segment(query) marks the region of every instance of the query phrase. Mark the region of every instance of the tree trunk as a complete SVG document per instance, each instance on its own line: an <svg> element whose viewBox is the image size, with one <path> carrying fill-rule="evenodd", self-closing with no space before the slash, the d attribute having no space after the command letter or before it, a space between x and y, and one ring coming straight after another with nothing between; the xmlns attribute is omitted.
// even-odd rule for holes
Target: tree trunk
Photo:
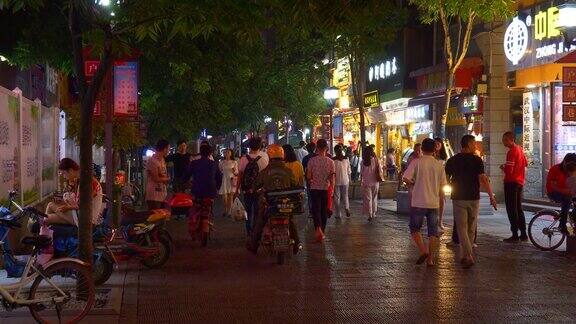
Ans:
<svg viewBox="0 0 576 324"><path fill-rule="evenodd" d="M448 67L446 78L446 83L445 98L444 107L441 118L440 123L440 137L445 140L446 135L446 131L447 117L449 106L450 108L451 95L453 91L454 79L454 73L452 69Z"/></svg>
<svg viewBox="0 0 576 324"><path fill-rule="evenodd" d="M366 73L365 60L361 53L354 55L350 55L349 59L352 75L352 86L355 104L358 106L360 117L360 142L359 148L363 149L366 144L366 137L365 130L366 132L365 116L363 96L365 88L366 78Z"/></svg>

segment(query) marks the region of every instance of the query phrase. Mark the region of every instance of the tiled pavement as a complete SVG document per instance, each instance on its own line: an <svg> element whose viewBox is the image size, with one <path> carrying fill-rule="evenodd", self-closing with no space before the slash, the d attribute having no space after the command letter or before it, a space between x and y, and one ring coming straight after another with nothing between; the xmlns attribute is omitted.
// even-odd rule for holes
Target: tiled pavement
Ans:
<svg viewBox="0 0 576 324"><path fill-rule="evenodd" d="M184 222L173 222L172 226L178 241L178 252L164 269L139 271L136 310L124 320L151 323L276 322L280 323L345 322L547 322L576 322L576 261L560 252L544 253L536 250L528 244L505 245L493 236L480 232L477 265L469 270L462 269L455 261L455 251L443 244L440 251L438 266L434 268L413 265L417 253L409 240L406 219L384 211L371 224L359 215L359 204L353 204L353 218L338 220L331 219L325 244L314 244L310 223L306 217L300 217L302 236L306 238L305 250L282 266L275 265L273 259L264 255L252 256L245 251L243 225L224 218L217 218L217 230L207 248L203 249L187 238Z"/></svg>
<svg viewBox="0 0 576 324"><path fill-rule="evenodd" d="M484 322L576 322L576 259L567 256L562 252L540 252L527 243L506 245L497 237L486 233L481 225L479 231L478 264L471 269L464 270L456 262L455 250L442 243L438 264L434 269L415 265L416 251L409 239L406 218L383 210L371 224L359 215L360 205L353 202L353 216L349 219L335 220L330 218L325 244L313 243L311 224L305 216L299 216L301 234L306 240L302 254L290 259L282 266L275 265L274 260L264 255L252 256L244 250L244 226L229 219L217 217L216 230L207 248L201 248L187 237L184 221L171 221L171 229L177 239L177 254L160 270L139 269L133 264L127 273L121 315L115 319L107 317L105 322L136 323L225 323L248 322L304 323L323 322L377 323ZM95 314L88 322L103 322Z"/></svg>

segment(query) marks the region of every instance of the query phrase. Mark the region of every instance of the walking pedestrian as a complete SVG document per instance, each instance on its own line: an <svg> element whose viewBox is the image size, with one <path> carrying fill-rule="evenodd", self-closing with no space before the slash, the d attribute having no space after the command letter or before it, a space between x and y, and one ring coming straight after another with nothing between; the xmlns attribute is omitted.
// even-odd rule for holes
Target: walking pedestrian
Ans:
<svg viewBox="0 0 576 324"><path fill-rule="evenodd" d="M307 154L308 156L308 152L306 149L306 145L307 145L305 141L300 141L299 146L299 148L295 150L295 152L297 159L301 164L303 160L303 159Z"/></svg>
<svg viewBox="0 0 576 324"><path fill-rule="evenodd" d="M413 148L413 152L409 155L407 162L407 166L406 167L415 159L416 159L422 156L421 143L416 143Z"/></svg>
<svg viewBox="0 0 576 324"><path fill-rule="evenodd" d="M387 175L388 180L394 180L396 176L397 172L396 158L395 153L395 149L393 148L389 148L386 155L385 160L386 169Z"/></svg>
<svg viewBox="0 0 576 324"><path fill-rule="evenodd" d="M307 178L309 185L312 204L312 213L314 221L314 225L316 230L316 239L319 243L324 240L328 214L328 192L329 186L333 185L335 181L335 166L333 160L327 156L328 144L324 138L317 141L317 155L310 159L306 173Z"/></svg>
<svg viewBox="0 0 576 324"><path fill-rule="evenodd" d="M284 154L284 161L285 166L291 170L296 180L298 186L302 188L304 187L305 177L303 168L302 163L298 160L296 151L290 144L286 144L282 146Z"/></svg>
<svg viewBox="0 0 576 324"><path fill-rule="evenodd" d="M435 159L434 155L435 151L435 144L434 140L427 138L422 143L423 156L413 161L409 166L404 174L403 179L408 185L413 187L411 201L410 224L409 226L412 238L419 249L420 255L416 263L421 264L426 261L429 266L433 267L438 244L438 210L440 206L440 202L444 197L443 187L447 184L443 163ZM424 243L420 232L422 227L424 218L426 218L429 241L427 247Z"/></svg>
<svg viewBox="0 0 576 324"><path fill-rule="evenodd" d="M336 145L334 149L335 157L333 158L335 166L335 179L334 202L334 211L337 218L341 218L343 208L347 217L350 217L349 204L349 195L348 195L351 170L349 159L344 154L343 147L340 145Z"/></svg>
<svg viewBox="0 0 576 324"><path fill-rule="evenodd" d="M243 156L240 160L238 170L239 168L239 179L237 183L235 196L237 196L240 190L243 192L244 202L244 206L247 213L246 227L247 235L250 236L256 215L258 212L258 193L253 190L255 181L258 176L259 172L265 169L269 162L268 155L261 151L262 145L262 140L258 137L254 137L250 139L249 146L249 153Z"/></svg>
<svg viewBox="0 0 576 324"><path fill-rule="evenodd" d="M302 162L304 170L306 173L307 165L310 159L316 156L316 143L311 142L307 144L306 149L308 153L303 159Z"/></svg>
<svg viewBox="0 0 576 324"><path fill-rule="evenodd" d="M167 195L167 185L170 179L167 173L165 158L168 154L170 147L169 142L164 139L160 139L155 146L155 153L148 159L146 167L147 176L146 191L146 197L147 205L149 210L164 208Z"/></svg>
<svg viewBox="0 0 576 324"><path fill-rule="evenodd" d="M237 161L234 159L233 150L231 149L226 149L224 152L224 159L219 162L219 168L222 174L222 183L220 187L219 194L222 195L224 204L224 216L230 215L231 208L236 186L236 178L239 174L238 165Z"/></svg>
<svg viewBox="0 0 576 324"><path fill-rule="evenodd" d="M359 155L358 150L354 150L353 152L352 150L352 156L350 160L352 172L351 177L353 182L359 181L358 180L359 176L360 160L361 160Z"/></svg>
<svg viewBox="0 0 576 324"><path fill-rule="evenodd" d="M561 204L561 209L559 227L560 231L564 234L568 234L567 225L567 218L572 201L572 194L567 182L570 175L567 169L568 165L576 162L576 154L572 153L566 154L561 163L552 166L548 173L546 181L546 191L549 198L554 201Z"/></svg>
<svg viewBox="0 0 576 324"><path fill-rule="evenodd" d="M444 140L439 137L434 138L435 146L435 158L445 164L448 157L446 149L444 144ZM439 212L439 217L438 219L440 231L444 231L445 229L443 222L444 215L445 209L445 197L440 201Z"/></svg>
<svg viewBox="0 0 576 324"><path fill-rule="evenodd" d="M187 152L187 141L182 139L177 142L177 152L170 154L165 158L165 162L169 163L171 162L173 163L174 177L172 183L172 188L175 193L180 193L185 191L187 182L186 173L191 162L192 154Z"/></svg>
<svg viewBox="0 0 576 324"><path fill-rule="evenodd" d="M475 263L473 255L473 247L479 211L480 199L480 187L486 188L490 198L490 202L494 209L497 209L497 204L489 181L484 170L484 164L481 158L474 154L476 145L475 137L471 135L464 135L461 140L461 152L452 157L447 161L445 169L449 182L452 187L451 196L453 207L453 213L456 225L456 227L452 230L457 231L460 245L460 251L461 263L465 268L469 268Z"/></svg>
<svg viewBox="0 0 576 324"><path fill-rule="evenodd" d="M502 141L503 145L509 149L506 158L506 163L500 166L504 173L504 188L506 209L511 227L512 236L503 241L511 244L520 240L525 241L529 240L526 233L526 221L524 213L522 209L522 193L526 174L527 160L524 154L522 147L515 143L514 134L510 132L503 133ZM517 235L520 230L520 236Z"/></svg>
<svg viewBox="0 0 576 324"><path fill-rule="evenodd" d="M363 201L363 213L368 216L368 221L372 221L376 214L377 210L379 185L382 180L382 170L374 151L371 146L367 146L364 150L363 160L361 166L361 182Z"/></svg>

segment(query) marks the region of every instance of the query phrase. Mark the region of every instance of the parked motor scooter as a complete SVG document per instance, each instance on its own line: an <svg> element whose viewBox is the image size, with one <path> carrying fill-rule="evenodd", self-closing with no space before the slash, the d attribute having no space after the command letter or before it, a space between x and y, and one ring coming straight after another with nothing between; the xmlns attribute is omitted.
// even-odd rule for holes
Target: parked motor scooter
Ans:
<svg viewBox="0 0 576 324"><path fill-rule="evenodd" d="M171 211L173 217L178 220L184 218L188 216L190 211L194 204L194 200L192 196L186 193L174 193L170 200L168 201Z"/></svg>
<svg viewBox="0 0 576 324"><path fill-rule="evenodd" d="M293 215L303 213L303 189L289 190L267 192L264 194L265 202L265 213L267 213L268 221L263 233L262 245L267 248L272 256L275 256L279 265L284 264L286 255L292 253L295 242L290 237L290 219Z"/></svg>

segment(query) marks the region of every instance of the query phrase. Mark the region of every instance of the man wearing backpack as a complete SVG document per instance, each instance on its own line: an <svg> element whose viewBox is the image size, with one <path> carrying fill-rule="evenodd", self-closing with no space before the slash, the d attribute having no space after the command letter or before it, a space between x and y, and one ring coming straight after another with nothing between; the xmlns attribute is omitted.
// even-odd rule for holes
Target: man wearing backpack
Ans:
<svg viewBox="0 0 576 324"><path fill-rule="evenodd" d="M249 153L245 155L240 159L239 166L239 179L236 194L237 196L241 188L244 196L244 204L247 215L246 228L248 236L251 234L255 218L258 211L258 194L253 190L258 174L268 166L269 159L267 154L261 151L262 140L258 137L253 137L249 143Z"/></svg>

